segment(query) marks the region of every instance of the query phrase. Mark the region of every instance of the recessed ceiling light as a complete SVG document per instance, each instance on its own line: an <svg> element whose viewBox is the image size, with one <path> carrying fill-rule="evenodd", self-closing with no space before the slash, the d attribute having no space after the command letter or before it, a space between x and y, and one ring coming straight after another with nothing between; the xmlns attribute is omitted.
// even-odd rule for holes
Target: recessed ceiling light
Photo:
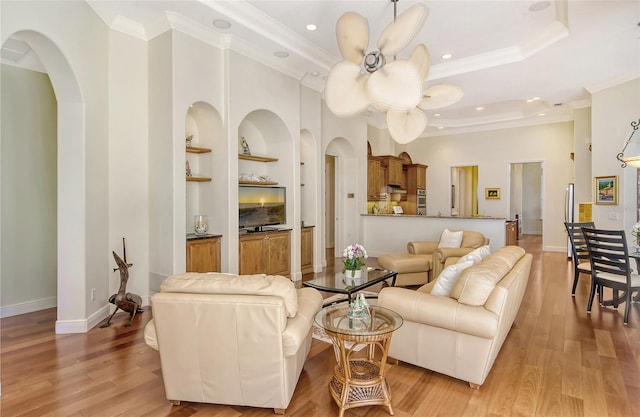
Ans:
<svg viewBox="0 0 640 417"><path fill-rule="evenodd" d="M477 112L478 111L480 111L484 110L484 107L480 106L478 107L476 107Z"/></svg>
<svg viewBox="0 0 640 417"><path fill-rule="evenodd" d="M213 21L213 26L219 29L228 29L231 27L231 23L229 21L222 19L216 19L214 20Z"/></svg>
<svg viewBox="0 0 640 417"><path fill-rule="evenodd" d="M533 97L532 100L535 101L540 100L540 97Z"/></svg>
<svg viewBox="0 0 640 417"><path fill-rule="evenodd" d="M446 53L448 54L443 54L441 57L441 58L447 60L445 59L449 59L452 58L452 54L450 53Z"/></svg>
<svg viewBox="0 0 640 417"><path fill-rule="evenodd" d="M287 58L289 55L289 53L285 51L277 51L273 53L276 57L283 58Z"/></svg>
<svg viewBox="0 0 640 417"><path fill-rule="evenodd" d="M318 77L319 76L319 72L315 71L312 71L310 75L314 77Z"/></svg>
<svg viewBox="0 0 640 417"><path fill-rule="evenodd" d="M441 130L445 128L443 126L439 126L438 129L439 130Z"/></svg>
<svg viewBox="0 0 640 417"><path fill-rule="evenodd" d="M438 117L442 114L439 113L436 113L435 112L434 117Z"/></svg>
<svg viewBox="0 0 640 417"><path fill-rule="evenodd" d="M545 116L545 113L539 113L538 116Z"/></svg>
<svg viewBox="0 0 640 417"><path fill-rule="evenodd" d="M317 30L317 25L313 24L308 24L307 23L306 28L309 31L313 31Z"/></svg>
<svg viewBox="0 0 640 417"><path fill-rule="evenodd" d="M541 1L534 3L529 7L529 11L534 12L538 12L543 10L549 7L551 3L550 1Z"/></svg>

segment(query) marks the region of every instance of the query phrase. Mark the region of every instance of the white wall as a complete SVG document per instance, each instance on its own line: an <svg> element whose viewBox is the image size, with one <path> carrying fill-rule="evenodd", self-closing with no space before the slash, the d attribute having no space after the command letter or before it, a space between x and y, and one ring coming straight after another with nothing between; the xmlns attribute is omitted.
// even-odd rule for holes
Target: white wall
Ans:
<svg viewBox="0 0 640 417"><path fill-rule="evenodd" d="M628 235L632 225L636 222L637 188L636 169L632 167L622 168L616 156L621 150L631 131L630 122L640 120L640 78L593 93L592 100L592 173L593 177L617 175L619 180L618 191L618 205L593 205L593 219L597 227L608 229L624 229ZM638 155L640 150L640 133L636 132L632 142L626 150L625 155Z"/></svg>
<svg viewBox="0 0 640 417"><path fill-rule="evenodd" d="M120 257L124 256L122 238L126 238L126 250L127 262L134 264L129 270L128 291L142 296L145 304L149 303L148 295L149 281L149 196L148 192L149 172L148 93L147 71L148 57L147 43L115 31L109 31L109 156L109 204L110 242L109 249L116 252ZM109 287L96 288L96 300L91 303L102 304L112 294L117 292L120 282L120 276L118 272L109 273ZM109 264L117 267L113 258Z"/></svg>
<svg viewBox="0 0 640 417"><path fill-rule="evenodd" d="M576 205L574 209L576 222L578 219L578 203L593 202L592 197L593 182L592 179L592 153L590 146L592 141L591 136L591 107L574 110L574 176L573 181L575 185L575 194L574 194Z"/></svg>
<svg viewBox="0 0 640 417"><path fill-rule="evenodd" d="M322 149L322 130L321 121L322 97L321 93L306 87L302 87L300 93L300 127L305 136L301 133L301 158L305 164L301 169L300 179L305 184L302 190L302 204L300 218L308 225L314 225L313 237L314 255L314 272L321 272L325 255L322 236L324 220L324 208L320 205L323 200L324 190L321 185L324 172L324 161Z"/></svg>
<svg viewBox="0 0 640 417"><path fill-rule="evenodd" d="M466 134L417 139L403 148L411 155L413 162L428 165L427 176L427 214L432 215L437 212L448 213L450 202L450 166L478 166L478 212L490 216L509 217L509 167L510 163L544 162L544 182L542 186L545 196L543 211L543 246L545 250L562 251L566 250L566 238L563 225L564 219L563 201L566 184L572 179L572 167L569 163L572 147L573 123L557 123L553 124L540 125ZM483 189L487 187L501 187L501 200L485 200Z"/></svg>
<svg viewBox="0 0 640 417"><path fill-rule="evenodd" d="M0 172L2 199L1 260L2 291L0 295L0 317L6 317L56 306L57 286L57 212L56 208L57 186L57 150L57 106L55 96L48 75L2 64L1 73L1 101L2 118L0 138Z"/></svg>

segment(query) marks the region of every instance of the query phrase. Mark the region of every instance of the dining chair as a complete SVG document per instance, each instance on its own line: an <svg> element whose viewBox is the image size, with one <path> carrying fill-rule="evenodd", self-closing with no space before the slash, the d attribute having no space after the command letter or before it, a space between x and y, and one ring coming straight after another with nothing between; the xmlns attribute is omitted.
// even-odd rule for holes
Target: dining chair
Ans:
<svg viewBox="0 0 640 417"><path fill-rule="evenodd" d="M580 273L591 275L591 265L589 259L589 255L582 230L582 227L595 228L594 222L565 222L564 224L568 234L571 246L574 271L574 279L571 294L574 297L575 295Z"/></svg>
<svg viewBox="0 0 640 417"><path fill-rule="evenodd" d="M598 286L600 304L603 304L603 287L610 287L613 291L613 300L612 304L616 309L620 302L619 291L623 291L623 296L625 304L624 325L628 324L632 298L632 292L640 290L640 275L632 272L626 238L624 230L608 230L582 227L582 229L590 259L592 280L587 312L590 313L596 289Z"/></svg>

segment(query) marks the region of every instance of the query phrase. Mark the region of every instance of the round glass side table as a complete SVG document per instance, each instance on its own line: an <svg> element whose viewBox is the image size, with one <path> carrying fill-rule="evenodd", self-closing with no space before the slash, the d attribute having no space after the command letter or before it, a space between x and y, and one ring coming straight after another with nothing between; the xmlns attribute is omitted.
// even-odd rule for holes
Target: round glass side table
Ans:
<svg viewBox="0 0 640 417"><path fill-rule="evenodd" d="M318 312L314 320L332 340L336 359L333 376L329 384L329 390L334 400L340 408L339 417L343 417L344 410L356 407L374 405L383 405L387 407L390 414L393 415L390 392L385 376L387 356L392 333L402 325L403 321L402 317L394 311L378 306L370 306L369 314L358 318L348 317L349 305L342 304L325 308ZM364 345L367 350L364 355L357 352L356 347Z"/></svg>

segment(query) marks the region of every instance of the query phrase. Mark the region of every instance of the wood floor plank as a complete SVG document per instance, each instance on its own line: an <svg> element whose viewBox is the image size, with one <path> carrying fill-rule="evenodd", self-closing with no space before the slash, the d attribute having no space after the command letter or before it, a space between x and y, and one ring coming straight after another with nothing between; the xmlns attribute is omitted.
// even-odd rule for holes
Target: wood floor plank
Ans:
<svg viewBox="0 0 640 417"><path fill-rule="evenodd" d="M592 314L585 313L590 283L588 277L580 278L575 297L570 294L574 270L564 253L542 252L540 237L524 235L517 243L534 256L528 287L520 309L491 372L479 390L473 390L465 382L405 363L389 366L387 374L395 417L490 417L506 416L575 417L630 417L640 414L640 303L633 303L629 326L622 325L623 303L618 309L594 307ZM173 407L165 397L159 354L144 343L144 327L153 315L150 307L128 328L123 327L127 315L117 315L112 326L106 329L94 328L85 334L55 335L56 310L51 309L0 320L0 377L2 384L0 411L1 417L97 417L122 415L135 416L273 417L273 409L210 404L188 403ZM331 345L314 339L286 417L337 417L338 409L327 389L336 360ZM385 407L373 406L347 410L344 417L380 417L389 415ZM339 258L328 270L340 268ZM375 266L375 257L366 260Z"/></svg>

